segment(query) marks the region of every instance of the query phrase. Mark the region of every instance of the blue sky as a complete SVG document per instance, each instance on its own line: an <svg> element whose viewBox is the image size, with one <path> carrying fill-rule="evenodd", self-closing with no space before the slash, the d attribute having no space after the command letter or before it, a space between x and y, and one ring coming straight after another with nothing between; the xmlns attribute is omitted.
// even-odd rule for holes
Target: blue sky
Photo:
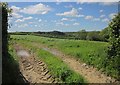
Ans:
<svg viewBox="0 0 120 85"><path fill-rule="evenodd" d="M102 3L85 3L67 2L9 2L9 8L10 6L13 10L12 16L13 17L9 18L9 23L13 24L12 25L10 29L9 27L9 32L23 31L27 32L46 31L60 31L64 32L79 31L83 29L87 30L88 31L97 30L101 30L108 26L109 21L113 18L113 14L114 16L118 11L118 5L115 3L106 2Z"/></svg>

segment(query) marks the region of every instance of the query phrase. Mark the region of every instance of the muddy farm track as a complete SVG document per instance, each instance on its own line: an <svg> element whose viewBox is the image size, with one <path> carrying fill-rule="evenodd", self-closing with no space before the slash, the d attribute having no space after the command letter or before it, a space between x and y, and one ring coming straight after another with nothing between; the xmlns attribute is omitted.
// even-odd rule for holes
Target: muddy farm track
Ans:
<svg viewBox="0 0 120 85"><path fill-rule="evenodd" d="M33 83L55 83L56 81L55 80L49 72L45 63L43 62L32 54L31 54L26 50L24 49L20 46L16 44L15 46L14 44L14 47L19 58L20 72L21 70L21 72L28 82Z"/></svg>
<svg viewBox="0 0 120 85"><path fill-rule="evenodd" d="M47 68L46 64L29 52L21 47L20 45L16 44L15 43L14 47L16 51L18 56L19 56L19 61L21 72L28 82L29 81L31 83L57 83L57 81L55 81L55 80L49 72ZM62 62L64 62L73 70L81 75L90 83L113 83L117 82L116 80L111 78L112 77L109 77L97 70L97 69L87 65L87 64L84 63L79 61L72 57L64 54L58 50L57 49L49 48L46 46L41 45L37 43L35 43L31 44L35 46L39 48L37 49L42 49L49 52L54 55L58 57L64 61ZM118 83L116 84L118 85Z"/></svg>
<svg viewBox="0 0 120 85"><path fill-rule="evenodd" d="M76 59L71 56L66 55L57 49L47 47L47 46L42 45L34 43L32 44L35 46L41 48L44 50L45 50L58 57L64 61L68 66L76 72L78 73L84 77L86 78L89 83L114 83L118 84L119 82L109 76L108 76L97 70L97 68L93 68L92 66L89 66L85 63L81 62L81 61Z"/></svg>

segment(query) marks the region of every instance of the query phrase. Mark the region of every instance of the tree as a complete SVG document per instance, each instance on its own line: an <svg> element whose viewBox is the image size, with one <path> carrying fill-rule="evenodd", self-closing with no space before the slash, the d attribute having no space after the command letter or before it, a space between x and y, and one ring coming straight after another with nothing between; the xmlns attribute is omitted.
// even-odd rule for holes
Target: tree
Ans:
<svg viewBox="0 0 120 85"><path fill-rule="evenodd" d="M119 77L120 73L120 13L117 13L119 14L115 16L111 21L109 25L110 31L110 36L109 34L110 38L109 41L110 39L110 45L112 46L109 47L108 54L108 59L107 57L108 61L107 59L108 62L107 63L112 65L114 69L118 71L116 75L118 75L117 78L120 79L120 75Z"/></svg>
<svg viewBox="0 0 120 85"><path fill-rule="evenodd" d="M99 31L93 31L88 33L86 38L87 40L96 41L101 41L101 38L99 34Z"/></svg>
<svg viewBox="0 0 120 85"><path fill-rule="evenodd" d="M0 3L0 5L2 8L2 56L6 57L7 55L8 49L7 44L8 46L8 32L7 34L8 26L8 12L10 14L12 11L12 9L8 8L8 4L6 3Z"/></svg>
<svg viewBox="0 0 120 85"><path fill-rule="evenodd" d="M87 33L86 30L82 29L84 30L82 30L78 32L78 36L77 37L82 40L86 40Z"/></svg>
<svg viewBox="0 0 120 85"><path fill-rule="evenodd" d="M8 52L7 48L7 44L8 44L7 40L8 32L7 34L8 21L8 10L7 12L8 4L6 3L0 3L0 4L2 7L2 48L3 52L2 50L2 56L5 57L7 56L7 50Z"/></svg>
<svg viewBox="0 0 120 85"><path fill-rule="evenodd" d="M100 35L102 39L102 41L108 41L109 37L109 31L110 31L109 27L107 27L101 31L100 34Z"/></svg>

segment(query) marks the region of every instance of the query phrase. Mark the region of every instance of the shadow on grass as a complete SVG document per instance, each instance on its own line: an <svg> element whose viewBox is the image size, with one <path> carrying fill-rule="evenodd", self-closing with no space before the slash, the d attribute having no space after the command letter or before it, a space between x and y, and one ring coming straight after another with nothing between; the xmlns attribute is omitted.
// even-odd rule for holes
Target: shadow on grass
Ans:
<svg viewBox="0 0 120 85"><path fill-rule="evenodd" d="M22 83L26 84L30 84L29 83L25 78L20 71L18 62L14 60L14 59L11 54L8 53L7 58L5 57L2 58L2 69L3 67L2 71L3 69L2 74L2 84L6 84L10 83L8 84L13 83L19 83L24 84Z"/></svg>

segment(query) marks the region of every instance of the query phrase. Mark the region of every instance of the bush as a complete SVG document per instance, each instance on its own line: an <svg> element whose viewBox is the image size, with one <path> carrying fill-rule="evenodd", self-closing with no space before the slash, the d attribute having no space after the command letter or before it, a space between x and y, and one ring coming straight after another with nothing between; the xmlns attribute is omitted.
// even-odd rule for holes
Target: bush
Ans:
<svg viewBox="0 0 120 85"><path fill-rule="evenodd" d="M110 72L109 68L113 68L114 72L115 71L114 75L116 75L113 77L117 77L115 78L120 79L120 75L119 77L120 73L120 13L117 13L119 14L115 16L112 20L109 25L110 31L110 36L109 34L110 38L110 42L111 46L109 47L107 61L106 59L106 69L109 70L110 74L113 74L113 72ZM107 68L108 64L110 64L110 67L108 67Z"/></svg>

